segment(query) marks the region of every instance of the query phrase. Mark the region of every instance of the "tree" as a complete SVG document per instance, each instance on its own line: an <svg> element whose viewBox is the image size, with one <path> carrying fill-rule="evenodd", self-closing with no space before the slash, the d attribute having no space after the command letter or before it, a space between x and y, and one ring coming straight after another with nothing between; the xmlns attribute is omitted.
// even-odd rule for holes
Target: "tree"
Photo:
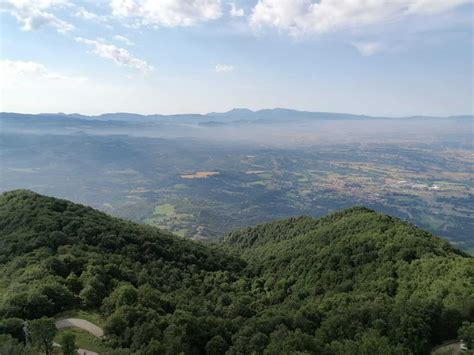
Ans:
<svg viewBox="0 0 474 355"><path fill-rule="evenodd" d="M215 355L224 354L228 347L227 343L223 337L219 335L215 335L212 339L208 341L205 347L207 355Z"/></svg>
<svg viewBox="0 0 474 355"><path fill-rule="evenodd" d="M23 343L25 343L26 342L25 338L24 329L23 331L24 322L22 319L16 318L8 318L1 321L0 322L0 334L8 334L15 338Z"/></svg>
<svg viewBox="0 0 474 355"><path fill-rule="evenodd" d="M390 344L387 338L379 335L377 331L373 330L369 330L356 340L351 340L333 341L330 346L331 352L339 354L356 355L363 355L380 354L393 355L406 353L409 352L405 349L394 347Z"/></svg>
<svg viewBox="0 0 474 355"><path fill-rule="evenodd" d="M53 340L56 334L57 330L53 320L44 316L43 318L33 320L29 322L29 329L31 337L32 343L47 355L52 354L53 348Z"/></svg>
<svg viewBox="0 0 474 355"><path fill-rule="evenodd" d="M171 324L171 325L167 327L163 334L163 345L165 346L167 355L175 354L186 353L188 348L188 345L186 341L186 337L185 330L175 324Z"/></svg>
<svg viewBox="0 0 474 355"><path fill-rule="evenodd" d="M75 273L71 272L67 277L66 280L66 284L69 289L76 294L80 292L82 288L82 285L78 277Z"/></svg>
<svg viewBox="0 0 474 355"><path fill-rule="evenodd" d="M165 353L165 350L163 346L158 340L154 339L148 343L143 352L144 355L154 355L161 354Z"/></svg>
<svg viewBox="0 0 474 355"><path fill-rule="evenodd" d="M258 332L251 338L250 343L251 350L257 353L262 353L268 343L268 337L264 334L260 332Z"/></svg>
<svg viewBox="0 0 474 355"><path fill-rule="evenodd" d="M136 288L129 284L123 284L115 288L113 292L104 301L103 308L109 312L114 309L118 308L125 305L131 306L137 303L138 299L138 292Z"/></svg>
<svg viewBox="0 0 474 355"><path fill-rule="evenodd" d="M0 354L5 355L24 355L28 354L28 353L25 349L24 345L16 339L6 334L0 334ZM32 353L30 352L29 352L30 355Z"/></svg>
<svg viewBox="0 0 474 355"><path fill-rule="evenodd" d="M77 353L77 349L78 349L75 343L76 337L74 334L70 333L65 333L61 338L60 343L62 350L63 355L74 355Z"/></svg>
<svg viewBox="0 0 474 355"><path fill-rule="evenodd" d="M469 349L473 349L474 347L474 323L472 322L463 322L461 327L459 328L458 333L458 337L463 340L463 341Z"/></svg>
<svg viewBox="0 0 474 355"><path fill-rule="evenodd" d="M96 307L100 305L104 296L106 292L105 284L101 281L98 275L94 275L84 280L84 287L79 294L83 301L83 304L87 307Z"/></svg>

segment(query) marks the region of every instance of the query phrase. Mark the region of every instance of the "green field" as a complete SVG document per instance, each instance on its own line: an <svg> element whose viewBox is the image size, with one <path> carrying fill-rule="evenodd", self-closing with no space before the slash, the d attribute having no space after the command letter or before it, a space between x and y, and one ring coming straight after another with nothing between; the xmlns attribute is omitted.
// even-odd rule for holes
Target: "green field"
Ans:
<svg viewBox="0 0 474 355"><path fill-rule="evenodd" d="M170 216L174 214L175 213L175 209L174 206L168 203L167 203L155 207L154 212L155 215L161 215Z"/></svg>

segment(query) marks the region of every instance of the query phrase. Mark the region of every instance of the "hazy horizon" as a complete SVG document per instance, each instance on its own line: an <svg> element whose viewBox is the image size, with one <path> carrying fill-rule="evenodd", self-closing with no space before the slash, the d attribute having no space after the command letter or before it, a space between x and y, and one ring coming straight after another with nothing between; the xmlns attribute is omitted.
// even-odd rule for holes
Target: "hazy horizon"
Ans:
<svg viewBox="0 0 474 355"><path fill-rule="evenodd" d="M77 112L88 115L110 112L138 112L142 114L160 114L225 112L234 107L246 107L253 110L271 107L285 107L314 112L343 112L385 117L466 115L473 112L472 53L473 46L472 1L466 0L445 2L417 0L387 1L340 1L226 0L160 2L150 0L87 2L64 0L8 0L0 3L1 38L0 45L0 111L29 113L52 112Z"/></svg>
<svg viewBox="0 0 474 355"><path fill-rule="evenodd" d="M64 112L60 111L54 112L31 112L9 111L0 111L0 113L6 113L30 115L64 115L68 116L73 115L77 115L89 117L93 117L105 115L125 114L145 116L166 116L203 115L203 116L215 114L226 114L236 110L247 110L256 113L260 111L285 110L308 113L329 114L335 114L359 116L364 116L374 118L409 118L424 117L429 118L474 117L474 111L470 112L448 115L426 115L410 114L401 116L379 115L373 115L361 112L348 112L330 111L308 110L304 110L288 107L265 107L257 109L251 109L244 107L234 107L223 111L210 110L212 111L194 112L179 112L165 113L159 112L149 113L145 113L134 111L104 111L96 113L88 114L81 112Z"/></svg>

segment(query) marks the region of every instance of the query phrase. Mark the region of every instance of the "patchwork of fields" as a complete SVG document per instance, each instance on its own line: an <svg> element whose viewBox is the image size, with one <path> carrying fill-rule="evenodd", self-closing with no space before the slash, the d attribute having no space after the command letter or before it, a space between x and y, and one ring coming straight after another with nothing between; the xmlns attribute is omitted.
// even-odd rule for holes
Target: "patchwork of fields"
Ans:
<svg viewBox="0 0 474 355"><path fill-rule="evenodd" d="M363 205L400 217L450 240L464 250L472 251L474 247L473 202L473 185L471 168L474 161L472 151L467 144L426 143L360 144L354 143L301 145L297 147L281 147L231 143L218 143L194 139L146 139L127 136L51 135L47 136L11 134L4 136L3 145L1 189L29 188L38 192L66 198L93 206L112 214L169 230L181 236L199 239L213 239L239 227L293 215L306 215L321 216L331 211L356 205Z"/></svg>

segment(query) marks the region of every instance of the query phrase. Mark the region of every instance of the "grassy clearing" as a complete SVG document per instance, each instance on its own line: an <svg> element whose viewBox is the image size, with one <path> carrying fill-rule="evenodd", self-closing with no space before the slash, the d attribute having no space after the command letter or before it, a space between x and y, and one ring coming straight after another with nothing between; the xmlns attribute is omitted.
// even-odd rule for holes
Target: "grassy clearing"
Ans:
<svg viewBox="0 0 474 355"><path fill-rule="evenodd" d="M397 198L400 203L412 203L414 199L414 197L403 196L400 196L398 197Z"/></svg>
<svg viewBox="0 0 474 355"><path fill-rule="evenodd" d="M190 188L186 185L184 184L176 184L172 187L174 187L174 189L179 190L184 190Z"/></svg>
<svg viewBox="0 0 474 355"><path fill-rule="evenodd" d="M266 182L261 180L258 181L256 181L245 184L248 186L260 185L265 186L266 184Z"/></svg>
<svg viewBox="0 0 474 355"><path fill-rule="evenodd" d="M154 210L154 214L159 215L172 216L175 212L175 207L172 205L168 203L167 203L160 205L156 206Z"/></svg>
<svg viewBox="0 0 474 355"><path fill-rule="evenodd" d="M26 173L28 174L37 172L40 169L36 168L6 168L9 170L13 172L22 173Z"/></svg>
<svg viewBox="0 0 474 355"><path fill-rule="evenodd" d="M435 217L428 215L427 216L426 214L422 216L421 223L430 227L431 228L436 229L441 228L442 224L443 226L443 221L435 218Z"/></svg>
<svg viewBox="0 0 474 355"><path fill-rule="evenodd" d="M185 237L188 231L188 229L184 228L182 229L178 229L180 230L173 231L173 233L181 237Z"/></svg>
<svg viewBox="0 0 474 355"><path fill-rule="evenodd" d="M98 338L83 330L74 328L68 328L59 330L54 340L56 343L60 343L62 336L67 333L75 335L76 339L76 347L96 352L100 354L109 354L113 353L113 349L105 344L102 340Z"/></svg>

